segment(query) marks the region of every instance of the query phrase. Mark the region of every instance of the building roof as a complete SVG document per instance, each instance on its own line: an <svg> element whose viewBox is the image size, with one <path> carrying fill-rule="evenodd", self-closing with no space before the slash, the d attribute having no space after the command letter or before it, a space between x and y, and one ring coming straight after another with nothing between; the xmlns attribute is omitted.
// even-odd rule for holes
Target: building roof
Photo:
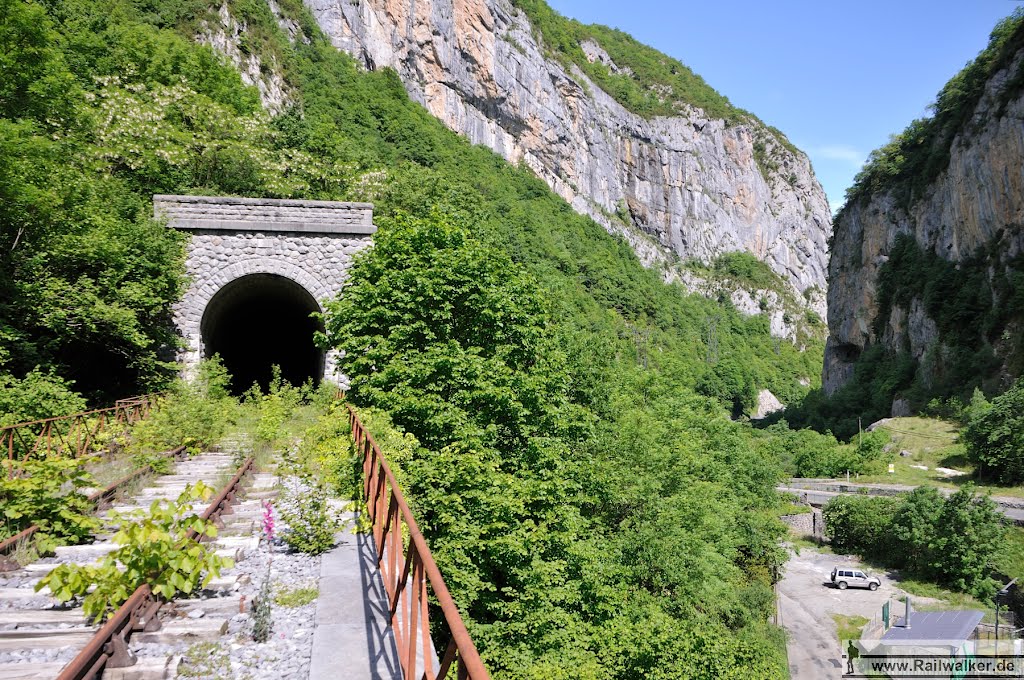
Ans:
<svg viewBox="0 0 1024 680"><path fill-rule="evenodd" d="M910 628L905 627L904 618L900 618L895 626L891 627L882 637L882 643L910 641L916 642L929 641L962 641L967 640L984 617L984 612L976 610L958 610L954 611L910 611Z"/></svg>

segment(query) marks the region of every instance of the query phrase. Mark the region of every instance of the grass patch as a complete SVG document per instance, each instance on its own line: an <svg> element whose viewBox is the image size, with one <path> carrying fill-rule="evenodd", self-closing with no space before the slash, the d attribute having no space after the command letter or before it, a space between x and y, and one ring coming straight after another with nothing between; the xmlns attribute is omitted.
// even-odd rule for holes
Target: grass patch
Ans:
<svg viewBox="0 0 1024 680"><path fill-rule="evenodd" d="M18 541L12 549L4 556L0 556L16 562L19 566L23 567L38 560L41 556L34 537Z"/></svg>
<svg viewBox="0 0 1024 680"><path fill-rule="evenodd" d="M274 598L274 602L280 606L290 608L295 608L307 605L315 601L318 596L318 589L314 587L308 587L287 588L275 589Z"/></svg>
<svg viewBox="0 0 1024 680"><path fill-rule="evenodd" d="M792 545L795 553L799 555L802 550L808 550L824 554L832 554L831 547L826 543L811 536L802 536L798 537L793 537L789 539L790 544Z"/></svg>
<svg viewBox="0 0 1024 680"><path fill-rule="evenodd" d="M832 618L836 622L838 639L841 642L845 640L860 639L864 626L870 621L866 617L854 615L832 614Z"/></svg>
<svg viewBox="0 0 1024 680"><path fill-rule="evenodd" d="M926 598L930 601L924 602L914 600L912 605L914 609L921 611L939 611L973 609L985 611L992 609L991 605L983 602L968 594L949 590L930 582L908 578L899 580L899 587L913 597Z"/></svg>
<svg viewBox="0 0 1024 680"><path fill-rule="evenodd" d="M811 513L813 510L810 506L796 503L786 503L779 507L778 514L779 516L803 514Z"/></svg>
<svg viewBox="0 0 1024 680"><path fill-rule="evenodd" d="M232 675L229 652L226 646L219 643L207 642L200 642L189 647L183 655L178 670L178 677L193 678L226 678Z"/></svg>

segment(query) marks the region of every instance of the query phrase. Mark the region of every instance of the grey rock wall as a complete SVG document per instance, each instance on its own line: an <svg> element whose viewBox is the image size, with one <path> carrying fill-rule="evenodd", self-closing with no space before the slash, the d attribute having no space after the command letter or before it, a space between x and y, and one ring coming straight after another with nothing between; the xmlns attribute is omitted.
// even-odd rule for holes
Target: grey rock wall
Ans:
<svg viewBox="0 0 1024 680"><path fill-rule="evenodd" d="M613 232L623 234L647 265L680 257L708 261L725 251L746 250L766 262L801 292L810 290L811 305L823 317L827 243L831 226L829 207L806 157L786 150L767 129L756 123L733 125L706 116L702 110L682 106L679 115L648 120L627 111L575 68L570 72L544 55L525 16L505 0L305 0L334 45L354 55L369 68L392 67L400 74L411 96L452 129L514 162L528 165L578 211L589 215ZM760 141L779 166L765 178L754 159L754 145ZM589 58L611 62L599 45L587 43ZM611 216L625 208L629 225Z"/></svg>
<svg viewBox="0 0 1024 680"><path fill-rule="evenodd" d="M877 289L879 268L887 261L897 235L910 234L921 247L953 262L961 261L994 239L998 233L1003 236L999 257L1007 259L1024 250L1024 96L1015 97L999 110L998 99L1011 74L1020 69L1024 54L1019 54L1013 63L987 82L985 93L963 130L953 141L949 165L908 209L892 191L882 191L846 206L837 219L829 269L828 314L829 335L822 381L826 392L832 394L851 378L856 359L867 346L880 342L895 352L908 346L914 358L921 359L939 340L935 322L928 317L920 300L914 300L907 309L895 307L877 337L872 325L878 313Z"/></svg>

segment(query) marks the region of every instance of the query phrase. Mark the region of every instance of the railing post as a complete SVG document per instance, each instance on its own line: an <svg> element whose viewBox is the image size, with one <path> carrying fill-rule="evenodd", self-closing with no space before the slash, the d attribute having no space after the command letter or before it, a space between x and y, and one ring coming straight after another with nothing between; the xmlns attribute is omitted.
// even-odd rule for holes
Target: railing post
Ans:
<svg viewBox="0 0 1024 680"><path fill-rule="evenodd" d="M419 588L417 583L420 569L414 548L410 548L410 554L412 559L411 582L412 587L407 599L409 603L408 629L407 672L406 677L414 676L416 671L416 646L418 635L417 625L419 610Z"/></svg>

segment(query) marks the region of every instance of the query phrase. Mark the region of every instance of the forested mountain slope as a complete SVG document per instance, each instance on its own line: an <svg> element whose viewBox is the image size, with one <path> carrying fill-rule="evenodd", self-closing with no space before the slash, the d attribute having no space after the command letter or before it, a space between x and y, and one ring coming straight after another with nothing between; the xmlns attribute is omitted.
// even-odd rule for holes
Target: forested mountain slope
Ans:
<svg viewBox="0 0 1024 680"><path fill-rule="evenodd" d="M396 456L433 551L495 677L578 678L687 677L785 677L784 651L777 630L767 624L780 562L776 462L753 431L728 417L750 409L762 387L790 402L804 394L820 367L821 354L772 337L767 316L742 316L729 301L690 295L643 266L627 243L576 211L531 172L459 137L408 96L399 75L387 69L368 72L333 46L301 4L242 0L220 7L194 2L0 0L0 353L5 418L56 407L40 399L71 379L95 401L160 386L175 369L162 362L174 344L165 317L182 284L182 244L177 233L150 220L153 193L197 193L374 201L378 245L353 272L352 285L328 317L330 341L348 345L355 403L377 409L373 427L403 455ZM775 275L751 256L739 256L720 265L732 277L764 282ZM272 115L236 66L209 44L230 55L279 107Z"/></svg>
<svg viewBox="0 0 1024 680"><path fill-rule="evenodd" d="M949 81L937 97L931 116L917 121L872 154L836 219L829 271L829 340L823 379L826 393L834 395L835 412L862 413L869 419L919 408L933 397L967 397L976 385L991 393L1005 389L1024 367L1021 339L1024 231L1024 15L1019 11L995 28L988 48Z"/></svg>

